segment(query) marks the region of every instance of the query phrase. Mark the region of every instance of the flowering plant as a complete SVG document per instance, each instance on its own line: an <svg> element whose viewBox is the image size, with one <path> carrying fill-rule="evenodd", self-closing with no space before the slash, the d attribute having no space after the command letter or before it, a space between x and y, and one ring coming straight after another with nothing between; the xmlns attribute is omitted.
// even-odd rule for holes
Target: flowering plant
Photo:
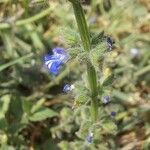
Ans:
<svg viewBox="0 0 150 150"><path fill-rule="evenodd" d="M110 103L110 97L106 91L107 87L111 83L113 79L112 75L105 76L102 70L103 70L104 61L107 53L111 52L113 48L114 40L109 36L104 35L103 31L97 34L91 35L86 22L83 10L81 3L77 0L73 0L75 1L69 0L72 4L78 27L79 31L79 35L75 32L71 31L64 33L65 39L68 43L68 50L65 51L63 48L57 47L52 50L53 54L51 55L46 55L44 58L45 64L51 73L55 75L58 75L61 66L67 62L69 58L76 59L82 64L86 66L86 71L83 75L83 80L72 85L66 84L63 89L64 93L68 93L72 92L75 98L73 107L71 108L76 108L75 111L78 110L83 111L79 108L85 108L82 106L85 106L87 110L91 115L91 119L88 119L88 125L85 126L86 121L82 121L80 129L77 133L78 137L85 139L87 143L91 144L96 136L95 132L100 128L99 124L101 119L100 113L103 109L105 111L103 107L104 106ZM111 111L108 115L115 117L117 112ZM116 126L111 123L111 132L116 130ZM105 126L104 128L107 128L107 118L104 122ZM71 41L70 43L67 41ZM85 130L84 132L83 134L83 130Z"/></svg>
<svg viewBox="0 0 150 150"><path fill-rule="evenodd" d="M47 1L43 0L28 0L24 1L0 0L0 67L0 150L23 150L28 149L57 150L59 145L61 150L94 150L141 149L146 150L150 149L150 135L149 114L150 110L149 95L150 87L149 89L150 56L149 49L150 45L149 38L149 4L147 0L128 0L124 1L118 0L68 0L51 0ZM43 50L49 47L53 49L44 57L41 65L41 54L43 54ZM62 29L60 38L57 37L60 25ZM77 20L77 27L74 20L72 6ZM45 74L45 67L50 72ZM114 41L113 36L117 44L114 45ZM87 16L85 21L84 12ZM59 47L54 48L57 44ZM43 60L45 66L43 67Z"/></svg>

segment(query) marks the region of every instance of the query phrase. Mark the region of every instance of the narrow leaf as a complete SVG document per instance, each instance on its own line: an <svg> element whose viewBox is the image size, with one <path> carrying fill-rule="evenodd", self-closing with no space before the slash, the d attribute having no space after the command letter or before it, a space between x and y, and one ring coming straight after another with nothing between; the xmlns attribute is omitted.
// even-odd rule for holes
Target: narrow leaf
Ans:
<svg viewBox="0 0 150 150"><path fill-rule="evenodd" d="M31 116L30 115L30 119L29 117L30 121L41 121L46 119L49 118L56 116L57 116L57 113L56 112L52 110L47 108L44 108L40 110L35 113Z"/></svg>

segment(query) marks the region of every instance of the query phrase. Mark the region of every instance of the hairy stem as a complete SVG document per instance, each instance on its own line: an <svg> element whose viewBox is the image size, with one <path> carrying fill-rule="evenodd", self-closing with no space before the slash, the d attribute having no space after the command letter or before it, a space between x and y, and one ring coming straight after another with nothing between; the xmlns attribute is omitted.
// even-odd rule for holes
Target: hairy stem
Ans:
<svg viewBox="0 0 150 150"><path fill-rule="evenodd" d="M85 51L89 51L91 50L90 37L89 32L85 18L85 16L81 5L79 1L75 1L77 2L75 3L72 2L73 7L75 16L79 31L82 42L83 47ZM91 63L87 63L87 70L88 80L91 92L92 99L91 104L91 116L93 121L95 122L97 119L98 109L97 90L97 78L95 69L92 65Z"/></svg>

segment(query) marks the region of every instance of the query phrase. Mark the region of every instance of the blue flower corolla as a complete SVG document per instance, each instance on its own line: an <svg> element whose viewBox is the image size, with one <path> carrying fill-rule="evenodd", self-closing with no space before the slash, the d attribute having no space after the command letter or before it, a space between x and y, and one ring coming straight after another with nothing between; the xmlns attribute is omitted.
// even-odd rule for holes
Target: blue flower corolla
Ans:
<svg viewBox="0 0 150 150"><path fill-rule="evenodd" d="M111 99L109 95L105 95L107 96L104 96L102 100L103 102L103 104L108 104L109 103Z"/></svg>
<svg viewBox="0 0 150 150"><path fill-rule="evenodd" d="M44 63L52 74L57 75L59 72L60 67L65 63L68 61L69 57L69 56L65 51L63 48L57 47L52 50L53 54L51 55L48 54L44 56Z"/></svg>
<svg viewBox="0 0 150 150"><path fill-rule="evenodd" d="M72 85L66 84L63 89L63 92L67 93L73 90L74 89L74 85Z"/></svg>
<svg viewBox="0 0 150 150"><path fill-rule="evenodd" d="M91 131L91 134L90 132L86 138L86 142L90 144L93 142L93 133Z"/></svg>
<svg viewBox="0 0 150 150"><path fill-rule="evenodd" d="M106 39L109 51L112 51L113 47L114 42L115 43L113 39L111 37L107 37L107 39Z"/></svg>
<svg viewBox="0 0 150 150"><path fill-rule="evenodd" d="M116 116L116 112L112 111L111 114L112 117L115 117Z"/></svg>

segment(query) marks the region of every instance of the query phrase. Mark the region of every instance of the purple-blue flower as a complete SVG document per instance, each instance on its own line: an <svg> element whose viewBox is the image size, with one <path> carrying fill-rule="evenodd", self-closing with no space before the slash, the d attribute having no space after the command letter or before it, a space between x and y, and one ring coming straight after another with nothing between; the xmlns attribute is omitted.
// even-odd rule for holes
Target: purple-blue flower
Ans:
<svg viewBox="0 0 150 150"><path fill-rule="evenodd" d="M111 114L112 117L115 117L116 116L116 112L112 111Z"/></svg>
<svg viewBox="0 0 150 150"><path fill-rule="evenodd" d="M109 50L110 51L112 51L113 47L114 42L115 43L113 39L111 37L107 37L106 39Z"/></svg>
<svg viewBox="0 0 150 150"><path fill-rule="evenodd" d="M69 56L65 51L63 48L57 47L52 50L53 54L51 55L48 54L44 56L44 63L52 74L57 75L59 72L60 67L65 63L68 61L69 57Z"/></svg>
<svg viewBox="0 0 150 150"><path fill-rule="evenodd" d="M63 89L63 92L67 93L73 90L74 89L74 85L72 85L66 84Z"/></svg>
<svg viewBox="0 0 150 150"><path fill-rule="evenodd" d="M104 96L102 100L103 104L108 104L109 103L111 99L109 95L105 95L107 96Z"/></svg>
<svg viewBox="0 0 150 150"><path fill-rule="evenodd" d="M87 141L90 145L93 141L93 133L91 131L91 134L90 132L86 138L86 143Z"/></svg>

